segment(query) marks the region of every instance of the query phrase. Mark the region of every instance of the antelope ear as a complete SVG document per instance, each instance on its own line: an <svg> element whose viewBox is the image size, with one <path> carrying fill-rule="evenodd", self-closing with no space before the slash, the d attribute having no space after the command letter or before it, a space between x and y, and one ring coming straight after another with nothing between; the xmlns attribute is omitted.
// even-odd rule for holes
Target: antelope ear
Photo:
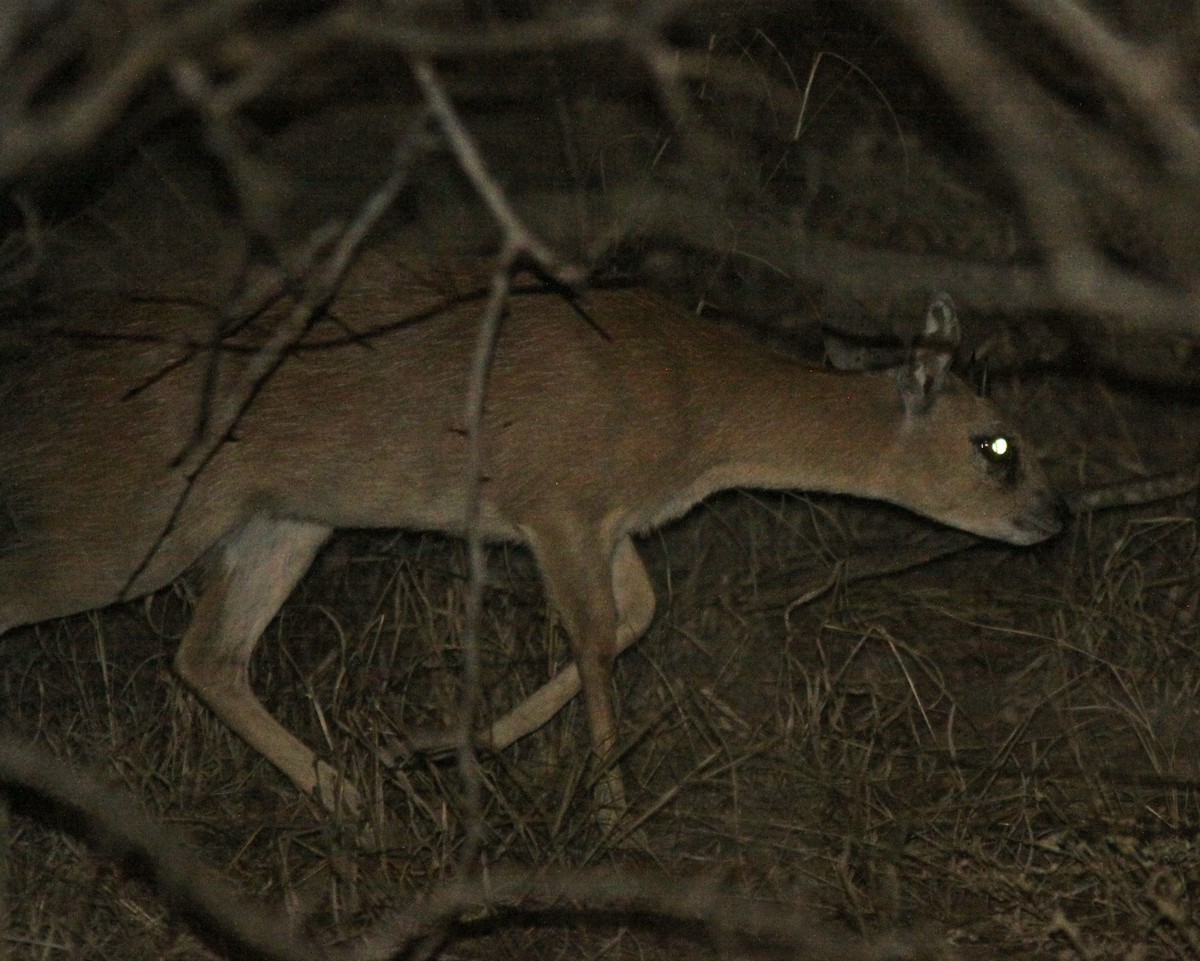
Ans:
<svg viewBox="0 0 1200 961"><path fill-rule="evenodd" d="M916 339L907 362L897 370L897 384L906 415L911 417L925 414L931 409L942 386L960 340L961 330L952 298L945 292L938 292L932 299L926 313L923 332Z"/></svg>

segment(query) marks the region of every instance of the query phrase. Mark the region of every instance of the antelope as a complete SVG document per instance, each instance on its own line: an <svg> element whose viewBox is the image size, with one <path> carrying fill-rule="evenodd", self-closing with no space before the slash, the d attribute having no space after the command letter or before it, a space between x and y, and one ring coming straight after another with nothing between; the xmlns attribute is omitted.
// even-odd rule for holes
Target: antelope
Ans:
<svg viewBox="0 0 1200 961"><path fill-rule="evenodd" d="M193 439L207 389L221 392L252 357L256 333L249 326L214 355L196 348L209 322L200 305L120 301L83 321L106 336L74 338L67 322L50 345L5 374L0 415L0 632L149 594L202 562L206 583L173 661L177 674L212 712L295 784L333 812L358 808L358 792L266 710L248 685L248 661L261 635L335 528L411 528L463 534L471 484L463 406L482 301L464 288L463 273L404 264L384 250L363 252L327 313L340 323L318 323L252 395L233 434L189 482L179 460ZM1061 530L1061 509L1038 465L999 410L947 371L959 326L948 297L935 298L912 356L896 370L850 373L819 368L770 348L739 329L700 319L642 289L595 290L575 301L538 286L513 290L496 344L482 423L484 458L478 489L478 526L486 540L527 544L569 639L574 663L483 737L499 748L541 725L581 686L595 759L610 762L617 742L611 690L614 658L646 632L656 599L633 539L679 517L712 493L734 487L818 491L886 500L941 523L1016 545L1031 545ZM620 804L619 776L605 803Z"/></svg>

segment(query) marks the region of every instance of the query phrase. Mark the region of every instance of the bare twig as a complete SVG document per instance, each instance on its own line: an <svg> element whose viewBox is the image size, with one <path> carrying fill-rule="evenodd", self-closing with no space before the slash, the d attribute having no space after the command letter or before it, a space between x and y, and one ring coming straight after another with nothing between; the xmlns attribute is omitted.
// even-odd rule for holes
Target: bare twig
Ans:
<svg viewBox="0 0 1200 961"><path fill-rule="evenodd" d="M791 956L837 961L878 961L901 957L914 959L938 957L938 946L918 937L895 933L868 940L824 919L808 904L759 901L722 892L711 880L673 880L657 872L605 869L545 871L500 868L481 875L455 877L413 903L398 908L354 944L330 950L303 936L281 911L266 908L216 874L173 833L151 819L129 797L10 735L0 735L0 795L9 798L15 811L63 828L139 875L209 944L240 956L275 961L316 961L324 958L369 961L411 956L414 949L446 929L447 922L468 912L542 914L544 922L572 925L585 917L600 922L608 915L624 926L638 916L650 928L669 921L684 926L677 930L699 941L726 935Z"/></svg>
<svg viewBox="0 0 1200 961"><path fill-rule="evenodd" d="M465 523L467 532L470 570L466 607L466 628L464 634L463 692L456 731L456 745L459 767L464 787L464 804L467 817L466 834L460 865L468 871L474 868L482 846L482 792L478 760L474 747L473 734L482 681L479 647L479 629L481 624L486 573L486 553L480 521L481 489L484 468L483 419L487 381L518 251L508 247L498 259L492 278L489 298L478 329L468 389L464 404L464 417L467 428L468 452L468 490Z"/></svg>
<svg viewBox="0 0 1200 961"><path fill-rule="evenodd" d="M468 58L501 57L553 50L569 50L618 41L626 28L623 16L607 4L595 4L586 7L547 11L543 18L513 23L489 22L484 30L447 30L436 24L417 23L400 19L383 19L375 12L353 5L342 8L331 22L331 35L339 40L352 40L369 48L377 46L401 52L410 57L427 60L443 57Z"/></svg>
<svg viewBox="0 0 1200 961"><path fill-rule="evenodd" d="M487 378L513 271L522 260L530 260L560 283L575 284L583 280L583 270L563 265L559 257L519 219L500 186L491 175L475 143L444 91L430 62L418 59L411 65L432 116L437 120L461 167L502 231L505 240L492 277L489 299L478 331L464 413L468 437L468 492L465 523L469 541L470 575L464 643L463 699L456 728L455 746L464 787L464 802L467 815L466 837L460 863L465 871L472 871L482 845L481 784L473 741L474 723L481 682L478 643L485 574L485 558L480 512L483 453L482 425Z"/></svg>
<svg viewBox="0 0 1200 961"><path fill-rule="evenodd" d="M1180 56L1164 46L1152 50L1118 36L1101 22L1098 16L1073 0L1013 0L1017 7L1046 26L1074 54L1100 78L1120 93L1139 117L1143 118L1172 159L1172 165L1194 178L1200 170L1200 129L1180 98L1189 83Z"/></svg>
<svg viewBox="0 0 1200 961"><path fill-rule="evenodd" d="M186 920L203 939L214 945L235 946L244 956L272 961L316 961L326 956L320 945L302 936L281 912L266 909L204 865L178 837L144 814L136 802L87 774L62 763L11 735L0 734L0 793L8 798L15 813L25 813L64 827L147 880L174 912Z"/></svg>
<svg viewBox="0 0 1200 961"><path fill-rule="evenodd" d="M579 868L561 871L493 870L485 876L452 881L376 926L353 950L354 961L378 961L403 955L428 932L463 914L486 910L547 914L571 924L572 917L598 919L608 912L625 919L642 915L650 925L669 920L689 925L694 939L705 941L724 935L742 939L763 948L779 948L790 958L819 958L828 961L864 961L897 958L937 958L938 947L924 939L894 933L869 941L825 920L805 904L778 904L725 894L710 880L681 881L667 878L656 872Z"/></svg>
<svg viewBox="0 0 1200 961"><path fill-rule="evenodd" d="M222 35L247 11L255 7L259 0L211 0L206 3L188 7L171 20L153 22L134 32L113 68L70 97L59 99L58 105L42 113L36 112L8 117L0 134L0 180L17 176L37 164L78 152L90 145L107 129L117 122L132 100L154 75L192 46Z"/></svg>
<svg viewBox="0 0 1200 961"><path fill-rule="evenodd" d="M1011 176L1020 186L1030 223L1056 277L1059 295L1067 302L1075 297L1077 280L1102 274L1088 239L1086 224L1079 202L1057 158L1044 107L1044 92L1002 58L954 0L930 3L919 0L893 0L906 39L946 82L963 112L982 128Z"/></svg>
<svg viewBox="0 0 1200 961"><path fill-rule="evenodd" d="M438 79L431 62L418 59L413 62L412 69L432 114L441 128L461 168L504 233L507 253L514 260L524 257L531 259L544 271L560 282L570 286L580 283L585 275L580 269L565 267L544 242L525 226L488 170L472 137L458 116Z"/></svg>
<svg viewBox="0 0 1200 961"><path fill-rule="evenodd" d="M1198 301L1195 283L1187 290L1147 281L1136 272L1119 268L1103 254L1084 213L1083 201L1061 152L1062 143L1046 92L1018 68L1001 57L955 0L927 3L920 0L892 0L905 39L945 82L964 114L973 119L1020 190L1029 224L1042 250L1056 296L1063 306L1088 312L1118 313L1144 324L1158 311L1171 316L1178 327L1195 329ZM1168 119L1156 94L1126 78L1124 88L1170 138L1168 146L1188 153L1191 127L1173 114ZM1068 16L1064 6L1044 15L1073 37L1074 45L1111 74L1116 64L1114 50L1099 50L1097 34L1089 20Z"/></svg>
<svg viewBox="0 0 1200 961"><path fill-rule="evenodd" d="M1068 495L1068 506L1072 514L1077 514L1110 509L1135 506L1181 496L1195 492L1200 486L1200 472L1192 469L1121 481L1101 486L1084 489Z"/></svg>
<svg viewBox="0 0 1200 961"><path fill-rule="evenodd" d="M367 235L391 206L410 175L413 159L422 139L425 118L421 115L398 147L390 174L362 206L353 221L345 227L326 259L307 275L305 283L287 317L277 325L269 338L244 364L237 382L229 389L204 399L205 420L198 424L196 440L190 450L181 453L179 465L186 479L186 485L163 529L150 551L130 577L126 590L130 590L173 531L201 473L230 439L259 389L285 359L287 352L301 340L338 290L356 254ZM258 304L264 293L256 290L249 303ZM219 363L220 351L218 346L213 352L211 365ZM273 279L267 286L267 296L276 287ZM210 368L208 383L215 383L215 376Z"/></svg>
<svg viewBox="0 0 1200 961"><path fill-rule="evenodd" d="M868 299L951 288L963 303L988 311L1061 310L1069 303L1091 314L1122 317L1145 331L1195 332L1200 316L1200 293L1159 282L1132 269L1109 265L1099 268L1089 283L1064 298L1040 266L976 261L951 256L871 249L794 229L782 217L767 211L717 207L710 198L666 186L642 185L610 189L605 208L622 211L608 239L611 245L634 239L653 244L694 244L703 236L703 246L726 251L731 258L769 264L786 277L804 278L846 296ZM540 196L528 201L553 210L554 196Z"/></svg>

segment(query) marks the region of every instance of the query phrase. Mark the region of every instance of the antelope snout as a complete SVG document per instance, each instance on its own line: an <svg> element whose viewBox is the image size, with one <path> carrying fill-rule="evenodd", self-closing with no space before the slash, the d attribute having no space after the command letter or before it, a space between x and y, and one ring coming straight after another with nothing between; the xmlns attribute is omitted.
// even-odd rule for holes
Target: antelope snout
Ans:
<svg viewBox="0 0 1200 961"><path fill-rule="evenodd" d="M1053 537L1062 531L1069 517L1068 507L1066 501L1049 490L1045 490L1039 494L1034 503L1027 512L1013 519L1012 526L1014 535L1011 542L1023 545L1031 545Z"/></svg>

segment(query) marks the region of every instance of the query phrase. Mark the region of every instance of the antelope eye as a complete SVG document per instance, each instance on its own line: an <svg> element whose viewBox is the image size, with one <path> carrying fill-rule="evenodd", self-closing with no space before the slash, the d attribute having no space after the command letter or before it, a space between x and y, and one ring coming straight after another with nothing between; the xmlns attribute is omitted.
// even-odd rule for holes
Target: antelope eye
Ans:
<svg viewBox="0 0 1200 961"><path fill-rule="evenodd" d="M1016 479L1019 466L1018 450L1016 444L1003 434L987 434L974 437L973 441L988 467L988 472L1010 483Z"/></svg>
<svg viewBox="0 0 1200 961"><path fill-rule="evenodd" d="M978 438L976 442L985 459L997 463L1002 461L1011 456L1011 449L1008 439L1002 435L998 436Z"/></svg>

